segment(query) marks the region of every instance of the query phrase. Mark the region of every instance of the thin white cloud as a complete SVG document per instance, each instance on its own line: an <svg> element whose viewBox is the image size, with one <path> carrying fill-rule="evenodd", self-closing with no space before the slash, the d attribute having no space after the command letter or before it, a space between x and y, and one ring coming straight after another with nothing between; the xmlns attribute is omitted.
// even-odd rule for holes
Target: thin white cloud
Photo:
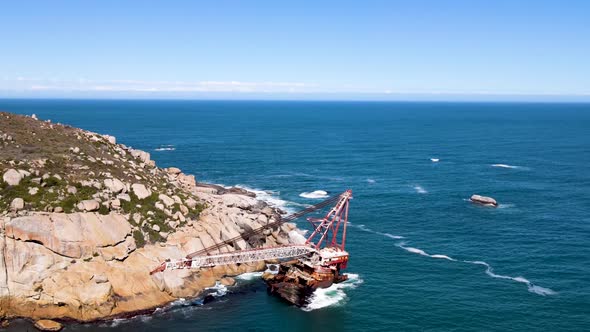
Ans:
<svg viewBox="0 0 590 332"><path fill-rule="evenodd" d="M65 92L70 93L103 93L108 92L123 93L174 94L209 93L258 93L271 94L275 93L298 94L353 94L390 96L395 99L401 96L451 96L455 95L472 96L531 96L550 97L569 96L586 97L590 96L590 91L567 92L561 91L501 91L479 90L417 89L396 89L391 86L383 88L346 84L335 86L321 86L315 83L301 82L280 82L266 81L262 82L242 81L158 81L136 80L94 80L82 78L67 80L56 78L49 78L45 79L20 76L15 78L4 77L0 85L0 91L15 91L23 93L48 91L54 93Z"/></svg>
<svg viewBox="0 0 590 332"><path fill-rule="evenodd" d="M95 91L99 92L103 91L126 92L246 92L266 92L270 93L277 92L312 92L320 85L312 83L290 82L256 82L234 81L204 81L194 82L172 81L152 81L130 80L95 81L81 78L76 80L67 81L63 80L48 80L18 77L15 81L20 82L36 83L31 85L15 86L19 89L38 91L85 91L90 92Z"/></svg>

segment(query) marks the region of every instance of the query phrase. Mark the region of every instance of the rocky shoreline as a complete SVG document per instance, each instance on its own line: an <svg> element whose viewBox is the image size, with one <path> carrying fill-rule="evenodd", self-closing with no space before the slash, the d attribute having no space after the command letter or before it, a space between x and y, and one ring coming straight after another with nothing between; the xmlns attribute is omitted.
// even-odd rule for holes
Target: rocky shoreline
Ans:
<svg viewBox="0 0 590 332"><path fill-rule="evenodd" d="M0 319L20 318L88 322L130 316L151 311L180 298L197 297L206 288L225 278L265 269L265 263L220 266L201 270L176 270L150 275L149 271L166 259L176 259L279 219L281 211L257 199L255 194L239 188L228 188L196 182L195 178L174 167L158 168L148 153L116 143L116 138L29 117L5 113L0 113L0 241ZM245 238L220 250L224 252L254 247L293 243L295 224L284 224L259 235Z"/></svg>

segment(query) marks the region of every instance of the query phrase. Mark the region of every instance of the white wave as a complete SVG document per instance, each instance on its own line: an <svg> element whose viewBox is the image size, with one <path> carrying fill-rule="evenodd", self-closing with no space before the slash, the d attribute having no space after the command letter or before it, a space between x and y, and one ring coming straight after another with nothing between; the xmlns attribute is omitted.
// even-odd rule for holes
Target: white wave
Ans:
<svg viewBox="0 0 590 332"><path fill-rule="evenodd" d="M177 150L173 147L162 147L154 149L156 151L172 151Z"/></svg>
<svg viewBox="0 0 590 332"><path fill-rule="evenodd" d="M486 274L494 278L513 280L513 281L526 284L529 292L544 296L549 295L554 295L558 293L550 289L535 285L531 282L525 278L520 276L515 277L497 274L493 272L493 268L487 263L482 261L464 261L462 262L479 265L482 265L486 267Z"/></svg>
<svg viewBox="0 0 590 332"><path fill-rule="evenodd" d="M243 189L252 192L256 194L256 198L265 202L269 204L270 206L278 208L287 212L288 213L293 213L297 210L293 207L307 207L307 205L288 201L279 198L280 192L276 191L262 190L254 188L249 187L244 185L236 185L235 187Z"/></svg>
<svg viewBox="0 0 590 332"><path fill-rule="evenodd" d="M456 260L446 255L436 254L431 255L429 256L433 258L446 259L452 261L456 261Z"/></svg>
<svg viewBox="0 0 590 332"><path fill-rule="evenodd" d="M440 160L439 158L430 158L431 161L436 163L437 162L441 161Z"/></svg>
<svg viewBox="0 0 590 332"><path fill-rule="evenodd" d="M373 233L377 234L377 232L376 232L371 229L367 227L363 224L359 224L359 225L348 222L348 224L347 225L361 230L366 232Z"/></svg>
<svg viewBox="0 0 590 332"><path fill-rule="evenodd" d="M297 244L305 244L305 243L307 240L302 232L301 232L296 229L295 230L291 230L288 234L289 239L292 243Z"/></svg>
<svg viewBox="0 0 590 332"><path fill-rule="evenodd" d="M397 246L409 252L437 259L445 259L451 261L456 261L456 260L446 255L438 254L429 254L427 253L423 250L417 248L404 246L405 243L401 243L397 244Z"/></svg>
<svg viewBox="0 0 590 332"><path fill-rule="evenodd" d="M328 196L328 192L321 190L316 190L312 192L304 192L299 195L301 197L311 199L316 199L327 198Z"/></svg>
<svg viewBox="0 0 590 332"><path fill-rule="evenodd" d="M497 207L497 209L505 209L514 207L514 204L499 204Z"/></svg>
<svg viewBox="0 0 590 332"><path fill-rule="evenodd" d="M341 305L347 297L345 290L348 289L353 289L364 282L363 281L358 274L347 273L348 280L338 284L334 284L327 288L319 288L314 291L309 300L309 303L305 306L301 309L305 311L310 311L327 307L337 305Z"/></svg>
<svg viewBox="0 0 590 332"><path fill-rule="evenodd" d="M414 253L425 256L431 256L424 251L420 249L412 247L403 247L402 245L402 248L409 252Z"/></svg>
<svg viewBox="0 0 590 332"><path fill-rule="evenodd" d="M215 291L210 295L213 295L215 297L221 297L227 294L227 287L218 281L217 280L215 286L205 288L205 290L211 290Z"/></svg>
<svg viewBox="0 0 590 332"><path fill-rule="evenodd" d="M389 238L394 239L403 239L404 237L402 236L394 235L387 233L383 233L383 235Z"/></svg>
<svg viewBox="0 0 590 332"><path fill-rule="evenodd" d="M359 224L359 225L348 222L347 225L356 228L365 232L381 235L393 239L402 239L405 237L401 236L395 235L388 233L384 233L376 231L373 230L367 227L363 224Z"/></svg>
<svg viewBox="0 0 590 332"><path fill-rule="evenodd" d="M416 191L416 192L420 194L425 194L429 192L425 190L422 186L418 185L417 185L413 187Z"/></svg>
<svg viewBox="0 0 590 332"><path fill-rule="evenodd" d="M262 276L263 272L247 272L249 273L244 273L237 276L236 275L236 279L240 280L249 281L253 280Z"/></svg>
<svg viewBox="0 0 590 332"><path fill-rule="evenodd" d="M490 276L494 278L504 279L511 280L517 282L526 284L529 292L535 293L542 296L558 294L556 292L550 289L535 285L527 279L521 276L513 277L511 276L501 275L494 273L493 268L487 263L483 261L460 261L460 262L479 265L482 265L486 267L485 273ZM420 249L412 247L405 247L403 242L396 245L409 252L433 258L444 259L451 261L458 261L446 255L438 254L429 254L424 251Z"/></svg>
<svg viewBox="0 0 590 332"><path fill-rule="evenodd" d="M491 167L507 168L512 169L518 169L522 167L518 166L517 166L505 164L492 164Z"/></svg>
<svg viewBox="0 0 590 332"><path fill-rule="evenodd" d="M528 283L528 288L529 292L532 292L542 296L549 295L554 295L558 293L548 288L546 288L532 284L531 282L529 285Z"/></svg>
<svg viewBox="0 0 590 332"><path fill-rule="evenodd" d="M368 183L373 184L377 182L373 179L370 179L370 178L366 180Z"/></svg>

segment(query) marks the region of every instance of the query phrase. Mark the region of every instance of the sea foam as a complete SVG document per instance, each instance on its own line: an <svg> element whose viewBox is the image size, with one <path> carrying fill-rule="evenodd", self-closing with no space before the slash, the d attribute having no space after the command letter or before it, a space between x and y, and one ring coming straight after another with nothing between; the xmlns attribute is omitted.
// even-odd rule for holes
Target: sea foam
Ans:
<svg viewBox="0 0 590 332"><path fill-rule="evenodd" d="M512 169L518 169L522 168L521 166L517 166L505 164L492 164L491 167L505 168Z"/></svg>
<svg viewBox="0 0 590 332"><path fill-rule="evenodd" d="M161 145L160 147L153 149L156 151L174 151L176 148L175 149L174 145Z"/></svg>
<svg viewBox="0 0 590 332"><path fill-rule="evenodd" d="M462 261L471 264L482 265L486 267L485 273L490 276L494 278L504 279L511 280L516 282L523 283L527 285L528 291L542 296L558 294L556 292L548 288L543 287L535 285L527 279L523 277L519 276L515 277L504 275L496 274L493 269L488 263L481 261Z"/></svg>
<svg viewBox="0 0 590 332"><path fill-rule="evenodd" d="M298 203L284 200L279 198L280 192L276 191L264 190L253 188L243 185L237 185L235 187L243 189L252 192L256 194L256 198L265 202L269 204L270 206L278 208L287 212L288 213L293 213L301 207L305 208L309 206L307 205Z"/></svg>
<svg viewBox="0 0 590 332"><path fill-rule="evenodd" d="M339 284L334 284L327 288L319 288L314 291L309 300L309 303L305 306L301 309L305 311L310 311L332 306L337 306L343 304L347 297L345 290L348 289L353 289L364 282L363 281L358 274L346 273L349 279Z"/></svg>
<svg viewBox="0 0 590 332"><path fill-rule="evenodd" d="M246 281L250 281L261 277L263 273L264 272L249 272L241 274L237 276L236 275L236 279Z"/></svg>
<svg viewBox="0 0 590 332"><path fill-rule="evenodd" d="M323 190L316 190L312 192L304 192L299 195L301 197L311 199L320 199L329 197L327 192Z"/></svg>
<svg viewBox="0 0 590 332"><path fill-rule="evenodd" d="M425 194L429 192L422 187L423 186L417 185L413 187L416 192L420 194Z"/></svg>

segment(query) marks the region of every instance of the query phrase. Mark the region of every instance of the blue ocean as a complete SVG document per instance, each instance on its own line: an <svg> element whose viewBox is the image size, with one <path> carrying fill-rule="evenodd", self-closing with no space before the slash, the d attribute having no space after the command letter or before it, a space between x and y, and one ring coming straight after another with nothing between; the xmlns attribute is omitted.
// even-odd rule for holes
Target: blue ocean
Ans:
<svg viewBox="0 0 590 332"><path fill-rule="evenodd" d="M290 306L267 294L265 284L254 275L241 276L236 287L220 290L217 300L202 306L188 298L149 315L94 324L66 324L65 331L119 330L154 331L578 331L590 331L590 104L559 103L341 102L256 101L0 100L0 110L28 114L117 137L118 142L149 152L160 167L175 166L205 182L246 187L256 191L261 198L291 213L322 200L322 190L333 196L349 188L353 190L346 247L351 256L347 271L351 280L316 293L308 309ZM477 206L467 201L472 194L492 196L500 203L497 208ZM9 328L16 331L33 328L27 321L14 321ZM303 219L298 223L303 229L308 225Z"/></svg>

